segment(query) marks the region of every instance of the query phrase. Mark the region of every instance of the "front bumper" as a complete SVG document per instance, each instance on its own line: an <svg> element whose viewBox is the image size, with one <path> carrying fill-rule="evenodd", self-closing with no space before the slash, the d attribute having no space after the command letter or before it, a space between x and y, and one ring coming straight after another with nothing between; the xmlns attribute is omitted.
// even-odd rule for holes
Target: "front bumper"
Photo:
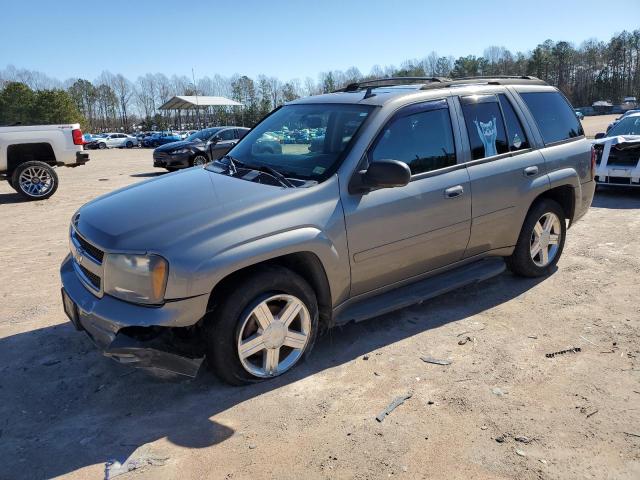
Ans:
<svg viewBox="0 0 640 480"><path fill-rule="evenodd" d="M190 376L195 376L203 359L200 348L188 349L181 341L172 343L171 338L167 333L176 328L193 326L205 315L209 296L203 295L186 299L170 301L159 307L148 307L125 302L108 295L98 298L86 289L75 272L72 258L69 254L63 262L60 271L63 289L77 308L77 322L73 324L79 329L84 330L98 348L106 355L122 363L128 363L138 367L152 367ZM131 331L143 331L144 335L131 335Z"/></svg>
<svg viewBox="0 0 640 480"><path fill-rule="evenodd" d="M165 168L188 168L190 165L190 159L191 155L190 153L176 154L172 154L164 152L154 152L153 156L154 162L154 167Z"/></svg>

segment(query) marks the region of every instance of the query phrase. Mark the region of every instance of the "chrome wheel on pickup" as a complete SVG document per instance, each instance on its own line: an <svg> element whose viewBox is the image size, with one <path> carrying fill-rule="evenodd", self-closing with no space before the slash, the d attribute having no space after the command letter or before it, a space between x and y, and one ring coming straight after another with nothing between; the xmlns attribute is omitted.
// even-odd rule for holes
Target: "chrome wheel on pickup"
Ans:
<svg viewBox="0 0 640 480"><path fill-rule="evenodd" d="M12 186L16 191L29 200L40 200L48 198L54 194L58 186L58 179L57 175L51 166L43 162L35 161L26 162L18 166L13 173L11 181Z"/></svg>
<svg viewBox="0 0 640 480"><path fill-rule="evenodd" d="M205 320L205 341L207 349L207 362L217 375L227 382L237 385L253 383L281 375L303 361L312 349L318 329L318 309L316 295L305 279L289 269L279 266L265 266L237 279L213 295L222 300Z"/></svg>
<svg viewBox="0 0 640 480"><path fill-rule="evenodd" d="M245 370L256 377L270 377L279 375L293 367L301 357L309 340L311 332L311 324L309 311L302 301L296 296L280 294L266 298L250 311L244 320L241 327L237 345L240 361Z"/></svg>

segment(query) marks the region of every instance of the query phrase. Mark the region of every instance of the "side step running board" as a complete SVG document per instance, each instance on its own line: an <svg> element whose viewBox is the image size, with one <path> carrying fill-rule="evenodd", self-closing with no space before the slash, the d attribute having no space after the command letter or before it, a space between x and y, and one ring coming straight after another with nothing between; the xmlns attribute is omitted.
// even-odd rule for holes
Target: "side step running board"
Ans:
<svg viewBox="0 0 640 480"><path fill-rule="evenodd" d="M505 270L506 266L502 258L495 257L481 260L398 288L373 297L367 298L352 304L347 305L335 315L335 325L343 324L353 321L358 322L413 305L470 284L476 283L499 275Z"/></svg>

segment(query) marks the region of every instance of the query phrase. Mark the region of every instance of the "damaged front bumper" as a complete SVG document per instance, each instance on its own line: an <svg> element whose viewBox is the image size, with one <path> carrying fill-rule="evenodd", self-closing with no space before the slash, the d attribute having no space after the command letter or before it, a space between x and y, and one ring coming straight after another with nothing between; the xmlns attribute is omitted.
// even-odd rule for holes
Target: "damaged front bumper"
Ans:
<svg viewBox="0 0 640 480"><path fill-rule="evenodd" d="M596 182L601 185L633 187L640 187L640 136L617 136L600 139L593 142L596 149L597 158L596 171Z"/></svg>
<svg viewBox="0 0 640 480"><path fill-rule="evenodd" d="M196 375L204 358L204 350L202 346L197 324L206 311L209 296L203 295L186 299L167 301L163 306L151 307L132 304L107 295L99 299L86 289L77 276L73 267L71 256L67 256L61 267L62 293L65 311L76 328L86 332L97 347L103 351L104 355L123 363L138 367L159 369L193 377Z"/></svg>

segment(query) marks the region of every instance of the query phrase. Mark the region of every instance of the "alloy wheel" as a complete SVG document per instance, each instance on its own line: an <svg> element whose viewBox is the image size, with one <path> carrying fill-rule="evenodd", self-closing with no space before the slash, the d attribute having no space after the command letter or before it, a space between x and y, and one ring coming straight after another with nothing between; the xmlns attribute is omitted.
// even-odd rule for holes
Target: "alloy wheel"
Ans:
<svg viewBox="0 0 640 480"><path fill-rule="evenodd" d="M237 344L237 352L243 368L252 375L262 378L277 376L292 368L302 356L308 344L311 334L311 320L309 311L303 301L294 296L286 294L278 294L265 299L252 309L250 313L243 319L239 333Z"/></svg>
<svg viewBox="0 0 640 480"><path fill-rule="evenodd" d="M194 166L201 166L206 164L207 162L207 158L202 155L199 155L194 158L193 163Z"/></svg>
<svg viewBox="0 0 640 480"><path fill-rule="evenodd" d="M44 196L48 194L54 186L54 180L53 178L47 169L39 167L27 167L20 175L18 181L20 189L29 196L35 198Z"/></svg>
<svg viewBox="0 0 640 480"><path fill-rule="evenodd" d="M541 267L546 267L554 260L558 252L562 233L561 222L558 216L552 212L547 212L540 217L534 226L531 236L530 243L530 252L531 258L536 266Z"/></svg>

